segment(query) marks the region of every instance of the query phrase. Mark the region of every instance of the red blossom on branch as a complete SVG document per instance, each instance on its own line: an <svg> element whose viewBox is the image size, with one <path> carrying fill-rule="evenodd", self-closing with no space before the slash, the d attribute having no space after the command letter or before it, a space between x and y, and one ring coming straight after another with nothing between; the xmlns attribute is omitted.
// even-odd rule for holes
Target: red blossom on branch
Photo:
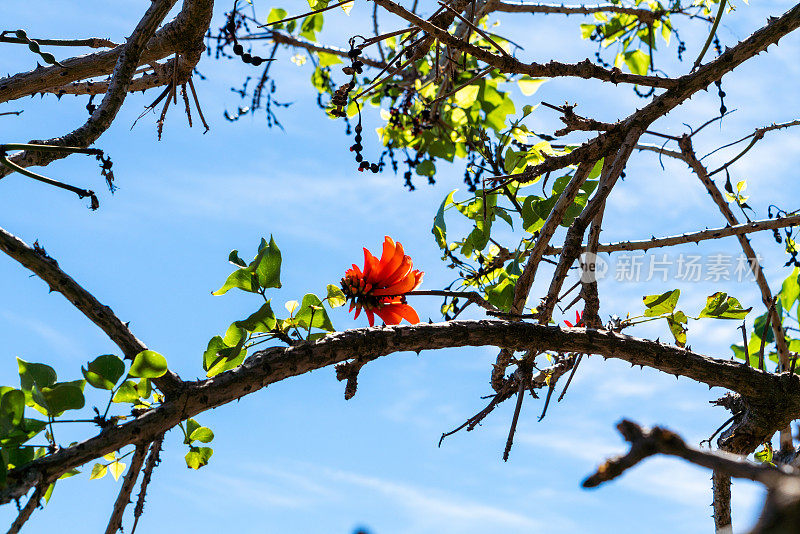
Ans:
<svg viewBox="0 0 800 534"><path fill-rule="evenodd" d="M405 294L417 288L421 283L424 273L418 270L413 270L413 263L410 257L405 255L402 245L393 241L390 237L386 236L383 246L383 251L380 261L364 247L364 266L363 270L353 263L341 281L342 290L350 303L350 311L356 310L354 319L358 317L363 308L367 316L370 326L374 326L374 315L378 315L388 326L398 324L404 319L413 324L420 322L417 312L406 302Z"/></svg>
<svg viewBox="0 0 800 534"><path fill-rule="evenodd" d="M576 310L576 317L575 322L574 324L569 321L565 320L564 321L565 325L572 328L573 327L581 327L585 326L582 319L582 311L580 312Z"/></svg>

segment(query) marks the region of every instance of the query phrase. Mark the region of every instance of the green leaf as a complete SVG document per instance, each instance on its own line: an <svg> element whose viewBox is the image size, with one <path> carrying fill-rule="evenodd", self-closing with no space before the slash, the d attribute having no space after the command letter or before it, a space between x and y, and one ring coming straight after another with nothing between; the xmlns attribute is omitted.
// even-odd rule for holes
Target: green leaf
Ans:
<svg viewBox="0 0 800 534"><path fill-rule="evenodd" d="M134 403L139 399L139 395L136 383L127 379L126 381L122 383L113 397L112 401L116 403Z"/></svg>
<svg viewBox="0 0 800 534"><path fill-rule="evenodd" d="M426 159L416 165L415 171L417 175L424 176L434 176L436 169L435 165L432 160Z"/></svg>
<svg viewBox="0 0 800 534"><path fill-rule="evenodd" d="M438 245L443 249L447 248L446 231L446 226L444 216L445 209L453 202L453 195L457 192L457 188L448 194L440 206L434 219L434 223L432 228L432 232Z"/></svg>
<svg viewBox="0 0 800 534"><path fill-rule="evenodd" d="M633 74L646 75L650 64L650 59L649 55L640 50L636 50L627 52L624 53L624 61L625 63Z"/></svg>
<svg viewBox="0 0 800 534"><path fill-rule="evenodd" d="M40 393L41 398L36 402L47 409L48 415L55 417L67 410L84 408L85 400L83 393L82 388L73 382L56 383L51 387L43 387L41 390L35 389L33 394Z"/></svg>
<svg viewBox="0 0 800 534"><path fill-rule="evenodd" d="M150 379L146 378L142 378L137 385L136 388L137 393L140 398L145 399L150 398L152 391L151 383Z"/></svg>
<svg viewBox="0 0 800 534"><path fill-rule="evenodd" d="M108 466L108 471L109 469L116 482L125 470L126 464L118 461L115 461Z"/></svg>
<svg viewBox="0 0 800 534"><path fill-rule="evenodd" d="M272 8L269 13L267 19L267 24L268 24L282 20L286 18L288 14L287 11L281 8ZM271 27L275 29L281 29L284 27L284 23L280 23L272 26Z"/></svg>
<svg viewBox="0 0 800 534"><path fill-rule="evenodd" d="M20 424L15 427L6 427L2 437L0 437L0 444L5 448L10 447L15 447L29 440L41 432L46 426L46 422L35 419L23 418ZM20 449L21 451L28 450L33 454L33 449ZM16 465L23 465L16 462L10 461Z"/></svg>
<svg viewBox="0 0 800 534"><path fill-rule="evenodd" d="M243 320L235 322L234 324L249 332L268 332L274 329L276 325L276 318L270 304L270 301L268 301L260 307L259 310L252 314L247 318Z"/></svg>
<svg viewBox="0 0 800 534"><path fill-rule="evenodd" d="M545 83L548 80L544 78L532 78L526 75L521 78L517 82L519 86L521 92L526 96L531 96L537 91L541 84Z"/></svg>
<svg viewBox="0 0 800 534"><path fill-rule="evenodd" d="M686 345L687 337L686 335L687 329L682 323L686 323L686 316L681 313L683 312L679 312L684 320L680 321L676 316L668 316L667 320L669 328L678 346L683 347Z"/></svg>
<svg viewBox="0 0 800 534"><path fill-rule="evenodd" d="M233 249L229 255L229 262L240 267L245 267L248 265L239 257L238 253L238 250Z"/></svg>
<svg viewBox="0 0 800 534"><path fill-rule="evenodd" d="M469 85L457 91L454 96L454 102L457 107L462 108L470 108L477 98L481 88L477 85Z"/></svg>
<svg viewBox="0 0 800 534"><path fill-rule="evenodd" d="M249 292L258 292L259 289L253 272L247 268L242 268L230 274L223 285L219 290L212 292L212 295L217 296L227 293L230 289L237 288Z"/></svg>
<svg viewBox="0 0 800 534"><path fill-rule="evenodd" d="M754 453L755 459L763 463L767 463L772 464L773 456L773 451L772 447L770 443L766 442L761 450Z"/></svg>
<svg viewBox="0 0 800 534"><path fill-rule="evenodd" d="M644 315L647 317L654 317L666 314L671 314L674 310L680 296L680 289L675 289L659 295L651 295L643 297L643 302L646 308Z"/></svg>
<svg viewBox="0 0 800 534"><path fill-rule="evenodd" d="M500 277L500 282L486 287L486 297L489 302L497 307L501 310L510 310L513 301L514 293L514 282L517 277L509 277L504 271Z"/></svg>
<svg viewBox="0 0 800 534"><path fill-rule="evenodd" d="M95 463L93 467L89 478L90 480L99 479L103 478L107 473L107 467L100 463Z"/></svg>
<svg viewBox="0 0 800 534"><path fill-rule="evenodd" d="M146 350L138 353L133 362L129 371L130 376L141 378L157 378L164 375L167 371L167 362L165 357L154 351Z"/></svg>
<svg viewBox="0 0 800 534"><path fill-rule="evenodd" d="M87 365L86 369L82 367L82 373L89 384L98 389L112 390L119 379L125 372L125 365L121 358L115 355L101 355Z"/></svg>
<svg viewBox="0 0 800 534"><path fill-rule="evenodd" d="M56 383L57 377L56 371L50 366L43 364L27 362L19 358L17 358L21 386L21 390L30 391L35 384L38 388L51 386Z"/></svg>
<svg viewBox="0 0 800 534"><path fill-rule="evenodd" d="M301 24L300 36L305 38L312 42L316 42L316 33L322 30L324 20L322 13L316 13L318 14L311 15L304 18Z"/></svg>
<svg viewBox="0 0 800 534"><path fill-rule="evenodd" d="M346 297L342 290L339 287L332 284L327 284L327 299L328 303L332 308L336 308L342 306L346 303Z"/></svg>
<svg viewBox="0 0 800 534"><path fill-rule="evenodd" d="M213 454L213 449L209 447L191 447L190 451L184 456L188 467L195 470L207 465L210 458Z"/></svg>
<svg viewBox="0 0 800 534"><path fill-rule="evenodd" d="M269 244L267 246L263 238L261 247L255 261L255 271L258 283L263 288L280 288L282 285L280 279L280 274L282 259L281 253L271 235Z"/></svg>
<svg viewBox="0 0 800 534"><path fill-rule="evenodd" d="M320 67L325 67L337 64L343 63L340 57L334 54L323 52L317 52L318 58L319 56L318 65Z"/></svg>
<svg viewBox="0 0 800 534"><path fill-rule="evenodd" d="M299 309L295 317L299 326L307 330L314 328L318 328L330 332L335 330L328 316L326 311L322 306L321 300L315 295L309 293L304 296Z"/></svg>
<svg viewBox="0 0 800 534"><path fill-rule="evenodd" d="M224 371L235 368L243 362L248 351L240 346L231 347L226 344L220 336L216 336L209 341L208 347L204 354L203 361L203 367L207 372L208 377L214 376ZM242 345L244 340L241 340Z"/></svg>
<svg viewBox="0 0 800 534"><path fill-rule="evenodd" d="M214 437L213 431L207 427L199 427L193 430L189 436L191 440L196 440L204 443L208 443L212 441Z"/></svg>
<svg viewBox="0 0 800 534"><path fill-rule="evenodd" d="M790 310L794 304L800 297L800 267L795 267L791 274L784 280L780 293L779 293L783 309Z"/></svg>
<svg viewBox="0 0 800 534"><path fill-rule="evenodd" d="M706 298L708 299L705 308L700 312L699 318L707 317L721 319L743 319L749 312L752 308L743 309L737 299L733 297L728 297L726 293L722 292L718 292Z"/></svg>
<svg viewBox="0 0 800 534"><path fill-rule="evenodd" d="M9 422L11 426L15 427L21 424L24 416L25 400L25 395L21 390L11 389L3 394L0 403L0 417Z"/></svg>
<svg viewBox="0 0 800 534"><path fill-rule="evenodd" d="M184 439L184 444L191 444L192 439L190 437L193 432L202 426L197 421L192 418L186 419L186 436Z"/></svg>

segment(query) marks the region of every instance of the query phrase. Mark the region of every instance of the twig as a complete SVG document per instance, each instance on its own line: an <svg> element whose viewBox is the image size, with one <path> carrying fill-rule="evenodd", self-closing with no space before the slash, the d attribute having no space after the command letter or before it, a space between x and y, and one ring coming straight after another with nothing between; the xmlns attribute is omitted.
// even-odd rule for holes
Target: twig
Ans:
<svg viewBox="0 0 800 534"><path fill-rule="evenodd" d="M44 482L36 486L33 493L24 507L20 510L18 515L8 530L8 534L17 534L27 521L38 506L44 493L42 489L48 487L50 483L44 483Z"/></svg>
<svg viewBox="0 0 800 534"><path fill-rule="evenodd" d="M152 475L154 469L160 462L160 452L163 441L164 434L162 434L154 440L151 445L149 454L142 472L142 479L136 505L134 508L134 521L129 534L134 534L140 517L143 514L146 494Z"/></svg>
<svg viewBox="0 0 800 534"><path fill-rule="evenodd" d="M693 65L692 70L696 69L701 64L702 60L710 45L715 35L726 6L726 0L720 0L716 16L715 16L713 24L708 37L705 43Z"/></svg>
<svg viewBox="0 0 800 534"><path fill-rule="evenodd" d="M143 464L148 448L149 443L141 443L136 446L128 471L125 476L117 498L113 507L112 514L104 534L115 534L122 528L122 520L125 509L130 501L130 496L134 487Z"/></svg>
<svg viewBox="0 0 800 534"><path fill-rule="evenodd" d="M709 229L680 235L646 240L599 244L597 251L606 253L622 251L647 250L655 248L669 247L689 243L697 243L701 241L741 235L756 232L800 225L800 214L778 219L767 219L713 229ZM551 246L546 249L544 254L551 256L560 255L564 248ZM589 248L585 245L581 247L581 252Z"/></svg>
<svg viewBox="0 0 800 534"><path fill-rule="evenodd" d="M40 278L47 283L51 291L56 291L62 294L79 310L88 318L105 332L108 337L121 349L126 358L131 360L147 347L133 335L125 323L120 320L109 307L103 304L60 268L55 260L31 247L15 236L0 228L0 249L8 255L36 274ZM168 395L180 388L181 379L171 371L159 378L153 379L153 383Z"/></svg>
<svg viewBox="0 0 800 534"><path fill-rule="evenodd" d="M346 4L354 2L354 0L344 0L338 3L329 5L326 7L311 11L303 14L282 19L277 21L271 22L257 26L260 28L267 27L288 22L294 20L306 17L327 11Z"/></svg>

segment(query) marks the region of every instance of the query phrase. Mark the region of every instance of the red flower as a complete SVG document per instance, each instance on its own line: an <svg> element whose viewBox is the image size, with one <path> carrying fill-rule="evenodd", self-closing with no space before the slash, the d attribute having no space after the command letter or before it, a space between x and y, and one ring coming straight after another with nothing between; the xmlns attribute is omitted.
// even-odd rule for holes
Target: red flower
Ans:
<svg viewBox="0 0 800 534"><path fill-rule="evenodd" d="M584 312L578 312L576 309L576 319L574 324L570 322L565 320L564 323L569 327L581 327L585 326L582 319L582 313Z"/></svg>
<svg viewBox="0 0 800 534"><path fill-rule="evenodd" d="M363 271L355 264L347 271L341 282L342 289L350 304L350 311L356 310L354 319L358 317L363 307L368 319L370 326L374 326L374 314L376 314L388 325L398 324L404 319L413 324L420 322L417 312L406 303L405 294L415 289L420 285L424 273L413 269L412 259L405 254L402 245L393 241L390 237L386 236L380 261L364 248L365 259Z"/></svg>

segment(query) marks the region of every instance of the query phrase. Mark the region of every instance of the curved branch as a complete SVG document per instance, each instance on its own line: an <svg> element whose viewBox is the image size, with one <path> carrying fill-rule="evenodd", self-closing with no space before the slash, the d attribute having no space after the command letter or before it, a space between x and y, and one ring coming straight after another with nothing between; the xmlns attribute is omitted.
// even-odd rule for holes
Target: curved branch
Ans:
<svg viewBox="0 0 800 534"><path fill-rule="evenodd" d="M390 0L374 0L377 4L421 29L429 35L454 48L470 54L477 59L495 67L508 74L526 74L533 77L570 77L593 78L614 83L630 83L649 87L666 88L677 87L677 80L672 79L623 73L620 69L606 69L593 63L588 59L576 64L568 64L552 61L545 64L532 63L526 64L510 56L498 56L486 50L468 43L454 36L445 30L417 16Z"/></svg>
<svg viewBox="0 0 800 534"><path fill-rule="evenodd" d="M15 236L0 227L0 249L46 282L51 290L59 292L96 325L120 348L126 358L131 360L139 353L147 348L140 340L135 337L124 322L120 320L108 306L104 305L59 267L57 261L47 255L42 247L32 248ZM175 391L180 387L181 381L176 374L171 372L153 381L158 387L167 394Z"/></svg>
<svg viewBox="0 0 800 534"><path fill-rule="evenodd" d="M779 411L760 422L761 426L753 430L757 434L767 436L800 414L800 377L787 373L773 375L731 361L707 357L682 348L602 330L571 329L520 322L482 320L354 329L329 335L315 342L305 342L289 347L275 347L254 353L242 366L209 379L188 384L174 398L131 421L106 430L83 442L57 451L8 473L8 486L0 492L0 505L20 496L41 480L49 479L128 444L151 441L183 420L240 398L278 381L343 362L358 356L380 357L403 351L417 351L469 346L494 346L525 350L569 352L601 355L656 369L707 384L736 391L753 402Z"/></svg>

